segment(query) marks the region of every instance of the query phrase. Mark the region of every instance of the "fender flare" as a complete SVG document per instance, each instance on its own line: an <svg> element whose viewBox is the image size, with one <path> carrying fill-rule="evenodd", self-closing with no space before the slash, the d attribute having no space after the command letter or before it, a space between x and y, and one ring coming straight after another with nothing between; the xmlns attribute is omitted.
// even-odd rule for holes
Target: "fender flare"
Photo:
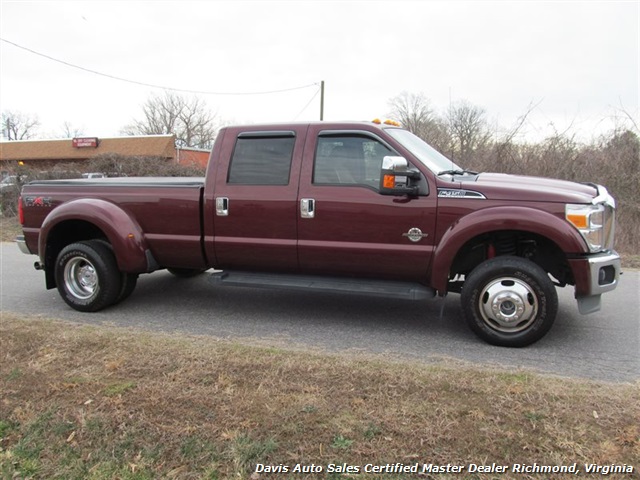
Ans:
<svg viewBox="0 0 640 480"><path fill-rule="evenodd" d="M55 208L43 221L39 235L38 249L41 262L48 268L46 261L46 250L51 232L61 223L67 221L83 221L93 225L104 233L112 247L117 261L118 267L122 272L135 273L150 272L158 267L150 252L143 232L139 224L121 208L115 204L102 199L90 198L82 198L65 203Z"/></svg>
<svg viewBox="0 0 640 480"><path fill-rule="evenodd" d="M577 230L564 220L548 212L530 207L510 206L499 206L479 210L464 216L450 226L441 238L435 251L432 266L432 285L438 292L446 292L450 269L455 258L459 251L468 241L477 236L491 232L509 230L524 231L545 237L556 244L564 253L579 253L587 251L586 243Z"/></svg>

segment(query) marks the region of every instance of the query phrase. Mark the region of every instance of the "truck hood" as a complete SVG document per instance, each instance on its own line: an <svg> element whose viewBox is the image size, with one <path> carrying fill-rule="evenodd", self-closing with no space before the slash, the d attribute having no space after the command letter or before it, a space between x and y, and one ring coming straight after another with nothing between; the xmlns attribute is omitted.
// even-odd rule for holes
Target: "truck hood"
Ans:
<svg viewBox="0 0 640 480"><path fill-rule="evenodd" d="M494 173L482 173L475 177L475 181L460 181L460 187L466 189L477 191L485 195L488 199L518 201L570 203L577 203L582 204L591 203L594 197L598 194L597 189L594 185L584 184L573 182L546 178Z"/></svg>

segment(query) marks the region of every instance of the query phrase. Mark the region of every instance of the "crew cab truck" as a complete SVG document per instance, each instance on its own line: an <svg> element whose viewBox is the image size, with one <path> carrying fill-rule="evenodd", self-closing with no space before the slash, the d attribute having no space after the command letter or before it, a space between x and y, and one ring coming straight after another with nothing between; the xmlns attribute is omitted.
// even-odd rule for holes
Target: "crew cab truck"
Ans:
<svg viewBox="0 0 640 480"><path fill-rule="evenodd" d="M57 288L64 301L74 309L86 312L101 310L125 299L134 290L138 275L164 269L181 276L194 275L214 267L213 283L377 295L419 300L459 292L465 317L472 331L491 344L520 347L535 342L550 330L558 309L556 286L573 285L580 313L598 312L602 294L615 288L620 278L620 259L613 249L615 202L603 186L548 179L466 171L408 131L391 124L358 122L338 123L320 122L227 127L220 130L212 150L205 178L104 178L69 180L33 181L23 187L19 208L24 235L16 239L22 251L40 256L36 268L44 271L47 289Z"/></svg>

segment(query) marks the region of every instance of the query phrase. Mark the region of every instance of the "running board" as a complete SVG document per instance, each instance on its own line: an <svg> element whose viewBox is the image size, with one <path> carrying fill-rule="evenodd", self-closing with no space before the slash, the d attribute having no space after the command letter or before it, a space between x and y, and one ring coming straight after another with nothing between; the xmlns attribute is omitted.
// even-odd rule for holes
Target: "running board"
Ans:
<svg viewBox="0 0 640 480"><path fill-rule="evenodd" d="M239 271L220 271L211 274L210 281L216 285L278 289L286 289L370 296L411 300L425 300L435 296L435 290L417 283L335 277L330 277L303 275L258 273Z"/></svg>

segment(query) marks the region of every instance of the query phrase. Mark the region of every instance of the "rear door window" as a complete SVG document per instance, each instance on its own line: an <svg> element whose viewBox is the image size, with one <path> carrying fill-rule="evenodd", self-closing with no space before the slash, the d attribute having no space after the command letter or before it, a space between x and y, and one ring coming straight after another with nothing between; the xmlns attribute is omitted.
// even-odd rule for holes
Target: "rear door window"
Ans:
<svg viewBox="0 0 640 480"><path fill-rule="evenodd" d="M257 134L240 135L237 140L232 157L227 180L227 184L258 185L288 185L289 181L295 137L292 133L284 133L280 136L261 136Z"/></svg>

